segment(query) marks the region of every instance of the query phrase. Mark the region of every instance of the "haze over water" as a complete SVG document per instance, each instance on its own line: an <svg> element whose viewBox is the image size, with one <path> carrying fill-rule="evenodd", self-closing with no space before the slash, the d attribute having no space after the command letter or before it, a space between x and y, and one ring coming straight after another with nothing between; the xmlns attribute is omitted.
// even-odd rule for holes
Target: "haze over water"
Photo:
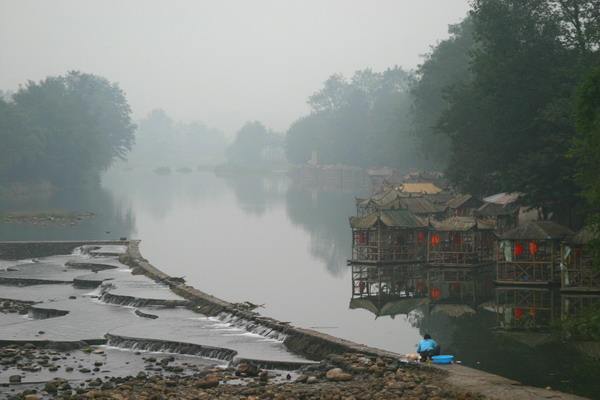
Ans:
<svg viewBox="0 0 600 400"><path fill-rule="evenodd" d="M537 333L513 336L499 334L493 329L501 324L508 311L494 312L494 300L505 294L481 282L474 283L487 288L487 295L477 299L475 308L469 296L465 297L463 310L471 307L473 311L453 316L447 312L436 312L433 305L419 306L408 314L377 317L365 308L350 309L352 294L351 271L345 261L351 256L349 217L355 213L354 198L367 195L361 185L334 185L324 190L295 184L284 174L261 176L246 174L235 177L217 177L211 172L172 173L168 176L119 170L106 176L101 190L61 194L42 199L5 199L6 208L48 209L60 204L73 210L98 214L94 219L86 219L72 227L40 227L6 224L0 224L0 240L118 239L123 236L141 240L141 253L151 264L173 276L184 276L190 286L231 302L249 302L263 306L257 310L262 315L371 346L404 354L413 352L422 333L429 332L441 343L443 353L455 354L455 359L467 365L541 387L552 385L559 390L597 393L599 389L592 378L598 371L598 363L584 357L576 348L555 342L547 342L544 335ZM537 311L540 320L560 314L562 295L545 291L539 295L553 300L552 309ZM507 294L525 296L527 290Z"/></svg>

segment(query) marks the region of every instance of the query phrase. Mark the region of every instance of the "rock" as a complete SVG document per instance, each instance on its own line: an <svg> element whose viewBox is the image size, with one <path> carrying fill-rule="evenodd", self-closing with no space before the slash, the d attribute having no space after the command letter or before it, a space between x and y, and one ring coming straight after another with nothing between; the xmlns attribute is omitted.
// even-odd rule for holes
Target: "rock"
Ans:
<svg viewBox="0 0 600 400"><path fill-rule="evenodd" d="M55 383L51 381L50 382L46 382L46 383L43 390L49 393L56 393L57 391L57 387Z"/></svg>
<svg viewBox="0 0 600 400"><path fill-rule="evenodd" d="M219 385L219 381L216 375L209 375L205 378L197 381L196 382L193 386L196 388L209 388L216 387Z"/></svg>
<svg viewBox="0 0 600 400"><path fill-rule="evenodd" d="M340 368L335 368L328 371L327 370L326 376L325 374L326 379L333 381L337 381L339 377L343 372L344 371Z"/></svg>
<svg viewBox="0 0 600 400"><path fill-rule="evenodd" d="M110 390L114 388L115 387L113 383L109 381L105 382L104 382L101 387L102 390Z"/></svg>
<svg viewBox="0 0 600 400"><path fill-rule="evenodd" d="M131 270L131 274L134 275L143 275L144 273L144 269L138 265Z"/></svg>
<svg viewBox="0 0 600 400"><path fill-rule="evenodd" d="M243 364L238 365L237 369L236 370L236 376L253 377L258 376L260 369L254 365L252 364L243 363Z"/></svg>
<svg viewBox="0 0 600 400"><path fill-rule="evenodd" d="M342 372L338 377L338 381L349 381L353 379L353 375L349 374L350 373Z"/></svg>
<svg viewBox="0 0 600 400"><path fill-rule="evenodd" d="M96 378L96 379L91 380L88 384L89 387L97 387L101 386L103 382L102 381L100 378Z"/></svg>
<svg viewBox="0 0 600 400"><path fill-rule="evenodd" d="M9 382L12 383L20 383L22 379L21 375L13 375L9 377Z"/></svg>

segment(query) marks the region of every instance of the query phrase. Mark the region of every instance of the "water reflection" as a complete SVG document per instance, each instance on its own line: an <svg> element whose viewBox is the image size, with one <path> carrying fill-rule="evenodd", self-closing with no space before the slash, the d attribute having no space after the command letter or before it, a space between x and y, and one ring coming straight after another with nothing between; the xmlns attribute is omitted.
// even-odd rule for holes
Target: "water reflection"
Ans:
<svg viewBox="0 0 600 400"><path fill-rule="evenodd" d="M288 187L288 180L286 176L281 174L241 174L222 174L218 176L234 191L239 207L251 215L261 216L275 205L284 200L286 191Z"/></svg>
<svg viewBox="0 0 600 400"><path fill-rule="evenodd" d="M465 365L497 374L531 385L543 387L550 386L559 390L596 398L600 397L600 383L596 378L600 372L600 342L563 341L556 328L558 322L576 316L583 316L600 306L600 295L566 293L557 289L494 286L495 268L491 266L482 268L436 268L414 265L375 266L371 265L352 265L352 297L348 308L369 310L376 318L409 315L409 321L423 333L428 332L441 344L443 354L452 354Z"/></svg>
<svg viewBox="0 0 600 400"><path fill-rule="evenodd" d="M0 200L3 211L37 210L62 210L74 212L79 214L92 213L96 215L92 218L83 218L79 223L67 227L51 224L42 227L29 224L8 223L0 224L0 240L5 241L36 240L73 240L96 239L111 239L123 237L131 237L135 229L135 216L130 204L115 197L111 191L101 187L88 187L79 189L73 189L44 194L40 196L22 196L2 197Z"/></svg>
<svg viewBox="0 0 600 400"><path fill-rule="evenodd" d="M175 171L167 175L162 175L151 172L134 171L121 169L114 169L103 175L103 186L109 188L114 197L128 201L131 207L135 209L138 213L143 210L148 212L158 220L165 220L174 208L192 204L199 206L206 206L223 194L220 189L221 183L212 172L198 172L186 173ZM131 202L135 200L135 205Z"/></svg>
<svg viewBox="0 0 600 400"><path fill-rule="evenodd" d="M339 277L345 274L347 269L346 262L350 255L350 248L348 244L348 233L345 221L355 212L352 198L347 193L331 191L321 191L305 186L289 186L286 197L286 211L291 222L295 225L301 227L310 234L310 243L309 250L311 255L322 261L331 275Z"/></svg>

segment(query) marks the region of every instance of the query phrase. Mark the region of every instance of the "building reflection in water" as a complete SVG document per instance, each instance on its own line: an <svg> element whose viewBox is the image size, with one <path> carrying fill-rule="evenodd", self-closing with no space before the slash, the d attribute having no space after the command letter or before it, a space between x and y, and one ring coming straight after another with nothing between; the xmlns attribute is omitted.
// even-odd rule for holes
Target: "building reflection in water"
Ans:
<svg viewBox="0 0 600 400"><path fill-rule="evenodd" d="M492 267L482 268L433 268L421 265L374 265L352 264L352 298L350 302L350 309L362 308L371 311L376 317L385 316L393 317L398 314L407 314L419 307L427 305L429 314L443 313L449 316L459 316L466 313L474 314L477 307L489 301L493 295L493 289L492 285L494 274Z"/></svg>

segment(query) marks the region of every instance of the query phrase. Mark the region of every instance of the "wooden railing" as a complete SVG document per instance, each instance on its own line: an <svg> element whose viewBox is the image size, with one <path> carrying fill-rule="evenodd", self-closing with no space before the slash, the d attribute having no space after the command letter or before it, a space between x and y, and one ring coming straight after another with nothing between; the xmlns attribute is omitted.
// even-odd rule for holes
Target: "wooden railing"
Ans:
<svg viewBox="0 0 600 400"><path fill-rule="evenodd" d="M551 263L538 261L532 262L513 262L499 261L497 265L497 275L496 279L499 281L518 282L525 283L543 283L552 282L559 276L554 269L558 268Z"/></svg>
<svg viewBox="0 0 600 400"><path fill-rule="evenodd" d="M585 289L600 290L600 271L589 268L578 268L574 269L567 269L566 271L567 275L562 277L562 289L574 289L578 288ZM568 283L567 281L566 276L568 277Z"/></svg>

